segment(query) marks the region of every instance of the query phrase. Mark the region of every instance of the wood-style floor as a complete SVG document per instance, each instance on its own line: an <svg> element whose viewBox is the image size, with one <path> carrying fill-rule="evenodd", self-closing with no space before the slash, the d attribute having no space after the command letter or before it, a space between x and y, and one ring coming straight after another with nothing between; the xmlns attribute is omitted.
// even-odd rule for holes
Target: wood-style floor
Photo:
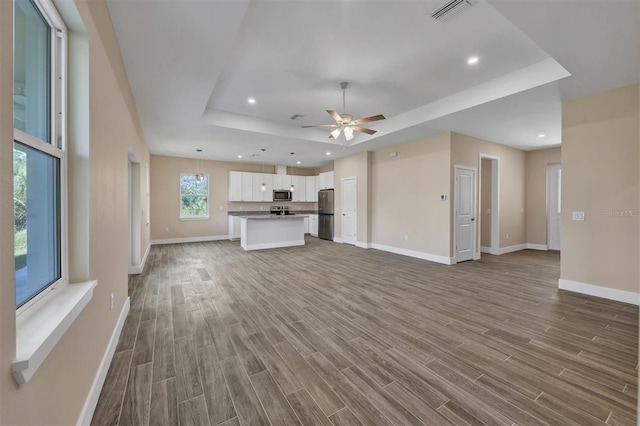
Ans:
<svg viewBox="0 0 640 426"><path fill-rule="evenodd" d="M482 255L482 260L447 266L402 256L309 238L305 247L243 252L238 243L229 241L153 246L144 273L130 278L131 308L92 421L97 425L368 425L636 425L638 342L638 307L558 291L559 255L553 252L524 251L500 256Z"/></svg>

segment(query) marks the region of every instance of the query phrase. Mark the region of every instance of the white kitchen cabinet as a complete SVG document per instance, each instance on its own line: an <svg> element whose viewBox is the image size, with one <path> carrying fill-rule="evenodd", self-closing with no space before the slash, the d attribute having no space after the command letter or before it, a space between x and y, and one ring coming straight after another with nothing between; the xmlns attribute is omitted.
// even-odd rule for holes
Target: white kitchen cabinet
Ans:
<svg viewBox="0 0 640 426"><path fill-rule="evenodd" d="M253 187L253 201L264 202L273 202L273 185L274 175L272 174L253 173L252 179ZM266 188L264 192L262 189L262 184L264 183Z"/></svg>
<svg viewBox="0 0 640 426"><path fill-rule="evenodd" d="M229 174L229 201L242 201L242 172L230 171Z"/></svg>
<svg viewBox="0 0 640 426"><path fill-rule="evenodd" d="M228 227L229 239L232 240L240 239L241 235L241 221L240 217L236 216L228 215Z"/></svg>
<svg viewBox="0 0 640 426"><path fill-rule="evenodd" d="M326 172L322 173L319 174L319 185L318 189L334 189L334 173L335 172L331 171L330 172Z"/></svg>
<svg viewBox="0 0 640 426"><path fill-rule="evenodd" d="M279 189L290 189L292 182L292 176L290 175L282 175L283 185L283 187Z"/></svg>
<svg viewBox="0 0 640 426"><path fill-rule="evenodd" d="M305 216L304 219L304 233L307 234L310 232L310 221L308 216Z"/></svg>
<svg viewBox="0 0 640 426"><path fill-rule="evenodd" d="M294 191L292 195L292 201L297 202L306 202L306 176L299 176L293 175L295 176L291 176L292 183L294 186Z"/></svg>
<svg viewBox="0 0 640 426"><path fill-rule="evenodd" d="M285 189L283 185L284 185L283 180L283 176L285 176L281 174L277 174L275 175L274 176L274 180L273 187L276 191L277 190Z"/></svg>
<svg viewBox="0 0 640 426"><path fill-rule="evenodd" d="M312 214L308 216L309 220L309 229L308 231L311 236L317 237L318 235L318 215L316 214Z"/></svg>
<svg viewBox="0 0 640 426"><path fill-rule="evenodd" d="M253 173L247 172L242 172L242 197L241 201L254 201L253 196Z"/></svg>
<svg viewBox="0 0 640 426"><path fill-rule="evenodd" d="M318 176L306 176L305 180L306 192L306 202L318 202L317 195L318 190L317 185Z"/></svg>

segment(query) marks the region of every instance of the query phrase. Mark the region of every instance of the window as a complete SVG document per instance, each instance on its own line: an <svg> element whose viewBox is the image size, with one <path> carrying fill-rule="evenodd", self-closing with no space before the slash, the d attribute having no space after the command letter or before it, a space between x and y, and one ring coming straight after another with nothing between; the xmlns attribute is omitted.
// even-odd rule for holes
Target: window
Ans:
<svg viewBox="0 0 640 426"><path fill-rule="evenodd" d="M209 176L201 174L180 174L180 194L181 202L180 219L205 219L209 218Z"/></svg>
<svg viewBox="0 0 640 426"><path fill-rule="evenodd" d="M15 0L14 15L14 147L13 151L14 169L14 257L15 261L16 309L24 308L53 286L66 280L65 252L66 232L63 212L66 162L64 131L64 52L66 32L61 20L51 5L35 0Z"/></svg>

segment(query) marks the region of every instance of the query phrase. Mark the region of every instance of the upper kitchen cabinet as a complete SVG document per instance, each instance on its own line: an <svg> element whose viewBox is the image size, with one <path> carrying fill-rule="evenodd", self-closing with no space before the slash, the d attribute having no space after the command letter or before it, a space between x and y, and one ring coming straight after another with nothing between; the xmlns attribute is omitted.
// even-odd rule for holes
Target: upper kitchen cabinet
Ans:
<svg viewBox="0 0 640 426"><path fill-rule="evenodd" d="M299 176L293 175L295 176L291 176L292 183L294 186L294 190L292 196L292 201L297 202L306 202L306 176Z"/></svg>
<svg viewBox="0 0 640 426"><path fill-rule="evenodd" d="M229 174L229 201L242 201L242 172L230 171Z"/></svg>
<svg viewBox="0 0 640 426"><path fill-rule="evenodd" d="M242 172L242 196L241 201L254 201L254 196L253 173L247 172Z"/></svg>
<svg viewBox="0 0 640 426"><path fill-rule="evenodd" d="M252 179L253 183L253 201L262 202L273 202L273 188L274 175L272 174L253 173ZM263 183L265 186L265 191L262 190Z"/></svg>
<svg viewBox="0 0 640 426"><path fill-rule="evenodd" d="M308 176L305 178L306 190L306 201L314 203L318 201L318 176Z"/></svg>
<svg viewBox="0 0 640 426"><path fill-rule="evenodd" d="M320 173L319 176L319 183L318 190L323 189L334 189L334 173L335 172L331 171L330 172Z"/></svg>

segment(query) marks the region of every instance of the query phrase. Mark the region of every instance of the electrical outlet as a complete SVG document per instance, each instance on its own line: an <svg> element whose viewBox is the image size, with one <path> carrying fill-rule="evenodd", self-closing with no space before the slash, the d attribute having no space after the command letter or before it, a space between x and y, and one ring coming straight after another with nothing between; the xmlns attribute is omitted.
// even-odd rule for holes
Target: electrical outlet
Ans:
<svg viewBox="0 0 640 426"><path fill-rule="evenodd" d="M441 201L445 201L446 199L446 194L442 194L441 196L440 194L440 199Z"/></svg>
<svg viewBox="0 0 640 426"><path fill-rule="evenodd" d="M170 230L170 228L169 227L165 227L165 231L167 234Z"/></svg>
<svg viewBox="0 0 640 426"><path fill-rule="evenodd" d="M572 220L575 221L584 221L585 219L585 212L572 212Z"/></svg>
<svg viewBox="0 0 640 426"><path fill-rule="evenodd" d="M509 237L509 233L506 233L506 238L508 241Z"/></svg>
<svg viewBox="0 0 640 426"><path fill-rule="evenodd" d="M407 234L404 235L404 240L407 241L408 241L409 237L409 235Z"/></svg>
<svg viewBox="0 0 640 426"><path fill-rule="evenodd" d="M110 295L110 310L113 310L114 306L114 295L112 292Z"/></svg>

